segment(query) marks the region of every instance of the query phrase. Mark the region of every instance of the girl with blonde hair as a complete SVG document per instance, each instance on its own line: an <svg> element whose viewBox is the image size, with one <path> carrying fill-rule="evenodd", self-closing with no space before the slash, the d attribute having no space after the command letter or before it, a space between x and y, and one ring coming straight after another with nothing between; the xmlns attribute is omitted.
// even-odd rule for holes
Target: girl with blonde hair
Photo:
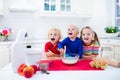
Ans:
<svg viewBox="0 0 120 80"><path fill-rule="evenodd" d="M60 52L57 47L58 47L58 44L61 38L61 31L57 28L51 28L48 33L48 37L49 41L45 43L45 45L44 52L47 59L60 59L61 58L60 53Z"/></svg>
<svg viewBox="0 0 120 80"><path fill-rule="evenodd" d="M98 37L95 31L91 30L93 29L88 26L87 26L83 28L82 29L80 33L80 38L82 39L83 43L83 59L93 59L97 57L99 52L100 44Z"/></svg>

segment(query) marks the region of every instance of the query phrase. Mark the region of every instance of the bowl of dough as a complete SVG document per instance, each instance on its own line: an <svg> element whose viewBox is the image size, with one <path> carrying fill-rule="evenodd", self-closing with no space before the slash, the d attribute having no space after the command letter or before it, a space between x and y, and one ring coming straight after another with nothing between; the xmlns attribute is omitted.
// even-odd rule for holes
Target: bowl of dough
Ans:
<svg viewBox="0 0 120 80"><path fill-rule="evenodd" d="M70 64L68 65L74 64L78 62L79 58L78 54L73 54L71 55L65 54L63 58L62 57L62 62L65 64Z"/></svg>

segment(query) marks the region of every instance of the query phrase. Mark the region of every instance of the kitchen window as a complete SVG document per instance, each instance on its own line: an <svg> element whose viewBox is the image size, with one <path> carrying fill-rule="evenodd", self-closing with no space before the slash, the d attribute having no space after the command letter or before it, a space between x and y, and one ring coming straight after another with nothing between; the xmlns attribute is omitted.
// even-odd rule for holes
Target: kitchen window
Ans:
<svg viewBox="0 0 120 80"><path fill-rule="evenodd" d="M47 11L57 11L57 9L61 11L70 12L71 10L71 0L44 0L44 10Z"/></svg>
<svg viewBox="0 0 120 80"><path fill-rule="evenodd" d="M71 0L61 0L60 3L60 7L61 11L71 11Z"/></svg>
<svg viewBox="0 0 120 80"><path fill-rule="evenodd" d="M40 13L41 16L63 16L78 17L83 17L81 18L85 17L90 18L93 16L93 5L92 7L93 1L91 0L41 0Z"/></svg>
<svg viewBox="0 0 120 80"><path fill-rule="evenodd" d="M115 22L116 26L120 27L120 0L115 0Z"/></svg>
<svg viewBox="0 0 120 80"><path fill-rule="evenodd" d="M44 10L47 11L56 11L56 0L44 0Z"/></svg>

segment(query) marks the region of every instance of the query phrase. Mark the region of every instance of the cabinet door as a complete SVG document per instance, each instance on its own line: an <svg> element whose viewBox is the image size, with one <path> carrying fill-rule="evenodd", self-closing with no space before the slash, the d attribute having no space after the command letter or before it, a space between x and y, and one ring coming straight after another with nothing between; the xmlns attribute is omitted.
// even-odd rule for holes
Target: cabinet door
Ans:
<svg viewBox="0 0 120 80"><path fill-rule="evenodd" d="M72 0L72 12L76 15L80 16L81 17L91 17L92 15L93 10L92 7L92 2L93 4L92 0Z"/></svg>
<svg viewBox="0 0 120 80"><path fill-rule="evenodd" d="M41 1L40 6L40 13L44 14L48 14L48 15L52 13L57 13L59 9L59 7L58 9L59 3L58 4L59 0L41 0L40 3Z"/></svg>
<svg viewBox="0 0 120 80"><path fill-rule="evenodd" d="M116 60L120 61L120 47L115 47L115 60Z"/></svg>
<svg viewBox="0 0 120 80"><path fill-rule="evenodd" d="M0 15L4 14L3 13L3 2L4 1L0 0Z"/></svg>
<svg viewBox="0 0 120 80"><path fill-rule="evenodd" d="M9 50L8 46L0 46L0 68L4 67L5 65L9 63Z"/></svg>
<svg viewBox="0 0 120 80"><path fill-rule="evenodd" d="M105 45L101 45L101 49L102 49L101 53L101 57L108 59L113 59L114 55L114 47L112 46Z"/></svg>

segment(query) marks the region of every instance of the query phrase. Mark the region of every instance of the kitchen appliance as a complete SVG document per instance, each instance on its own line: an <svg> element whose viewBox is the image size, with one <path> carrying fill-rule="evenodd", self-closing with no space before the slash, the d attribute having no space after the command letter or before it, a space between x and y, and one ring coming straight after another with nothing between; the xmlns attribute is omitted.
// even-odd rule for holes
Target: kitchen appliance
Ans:
<svg viewBox="0 0 120 80"><path fill-rule="evenodd" d="M42 60L42 51L39 49L28 47L31 45L28 46L26 43L28 40L29 42L28 38L28 34L26 30L20 29L22 30L19 30L17 37L14 43L12 44L11 49L11 60L13 72L17 72L17 70L21 63L22 64L27 64L28 65L35 64L36 61L38 60L38 62L41 58Z"/></svg>

